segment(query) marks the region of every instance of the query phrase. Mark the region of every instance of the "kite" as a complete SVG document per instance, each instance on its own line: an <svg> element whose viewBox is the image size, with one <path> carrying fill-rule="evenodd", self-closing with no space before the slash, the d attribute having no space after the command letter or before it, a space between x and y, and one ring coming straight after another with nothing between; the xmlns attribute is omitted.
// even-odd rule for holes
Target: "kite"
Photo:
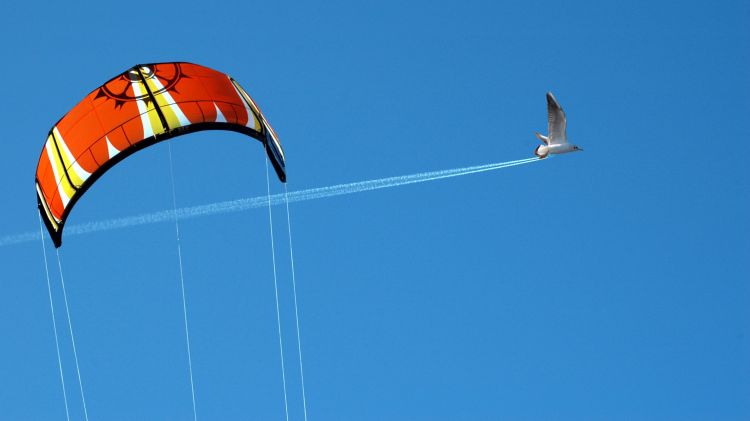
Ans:
<svg viewBox="0 0 750 421"><path fill-rule="evenodd" d="M228 75L200 65L182 62L169 62L133 66L94 90L57 122L49 132L37 166L35 181L39 211L56 248L61 246L63 228L67 217L75 204L92 184L109 169L127 157L146 147L173 137L204 130L230 130L253 137L262 143L280 180L286 182L284 153L277 136L257 105L242 87Z"/></svg>

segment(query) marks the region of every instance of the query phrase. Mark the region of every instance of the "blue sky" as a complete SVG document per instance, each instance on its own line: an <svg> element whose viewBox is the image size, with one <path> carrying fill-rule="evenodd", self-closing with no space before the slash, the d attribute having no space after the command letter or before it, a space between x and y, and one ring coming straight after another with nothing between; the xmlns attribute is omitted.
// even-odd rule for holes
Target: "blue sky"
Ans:
<svg viewBox="0 0 750 421"><path fill-rule="evenodd" d="M288 156L289 190L525 158L537 144L532 132L546 127L545 92L551 89L568 112L568 135L586 151L531 165L446 180L291 204L291 212L309 420L681 419L747 420L750 416L749 224L747 114L750 109L748 7L747 2L525 2L509 6L494 2L328 2L321 4L226 2L221 4L164 1L152 4L15 2L5 5L0 21L5 82L2 110L5 177L0 237L38 230L32 178L44 138L51 125L95 86L136 63L176 60L197 62L231 74L254 96L280 136ZM90 420L192 419L174 224L162 223L64 238L61 256ZM285 419L275 312L268 216L263 208L184 221L180 226L198 416L202 419ZM66 419L39 241L0 247L0 420ZM234 133L198 133L173 140L177 205L188 206L262 195L267 191L261 145ZM71 225L171 208L167 145L159 144L130 157L97 182L69 217ZM273 209L290 419L303 419L284 209ZM83 416L57 270L50 267L71 420Z"/></svg>

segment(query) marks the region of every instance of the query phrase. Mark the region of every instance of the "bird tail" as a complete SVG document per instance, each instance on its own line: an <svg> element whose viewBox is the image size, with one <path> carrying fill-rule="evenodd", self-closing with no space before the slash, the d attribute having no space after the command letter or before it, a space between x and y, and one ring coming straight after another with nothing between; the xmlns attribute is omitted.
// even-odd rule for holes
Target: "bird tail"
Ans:
<svg viewBox="0 0 750 421"><path fill-rule="evenodd" d="M536 137L542 142L546 145L549 145L549 138L537 132L535 132Z"/></svg>
<svg viewBox="0 0 750 421"><path fill-rule="evenodd" d="M534 153L539 159L543 159L547 157L549 153L548 147L544 145L540 145L535 149Z"/></svg>

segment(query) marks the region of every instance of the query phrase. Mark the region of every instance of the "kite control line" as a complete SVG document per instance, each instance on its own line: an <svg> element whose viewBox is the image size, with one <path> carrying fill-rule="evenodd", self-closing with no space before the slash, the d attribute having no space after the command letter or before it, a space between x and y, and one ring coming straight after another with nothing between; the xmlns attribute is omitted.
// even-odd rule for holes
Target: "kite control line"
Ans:
<svg viewBox="0 0 750 421"><path fill-rule="evenodd" d="M85 420L88 421L88 416L86 403L83 389L78 357L77 352L70 313L62 268L59 248L56 249L56 253L61 285L63 294L66 313L69 330L76 369L80 393L83 406Z"/></svg>
<svg viewBox="0 0 750 421"><path fill-rule="evenodd" d="M287 390L285 374L284 356L279 302L275 254L274 236L273 229L272 211L270 197L270 181L268 163L268 159L266 156L265 161L267 188L269 222L271 245L273 269L273 274L275 298L277 322L281 367L282 379L284 398L284 404L286 421L289 421L288 405Z"/></svg>
<svg viewBox="0 0 750 421"><path fill-rule="evenodd" d="M40 215L39 218L41 244L43 252L46 278L47 282L49 302L50 306L53 327L57 358L64 401L66 420L70 421L67 394L64 379L63 369L61 359L57 326L53 302L49 270L43 231L43 223Z"/></svg>
<svg viewBox="0 0 750 421"><path fill-rule="evenodd" d="M299 317L297 297L294 259L292 241L289 204L287 183L284 183L284 200L286 208L289 243L289 247L291 268L295 315L298 356L301 381L301 387L304 415L304 420L307 421L307 413L306 396L304 382L304 375L302 357Z"/></svg>
<svg viewBox="0 0 750 421"><path fill-rule="evenodd" d="M197 414L194 382L193 375L192 360L189 333L188 324L185 288L184 283L184 278L179 227L177 215L174 172L171 145L171 140L167 142L170 167L171 190L172 196L174 221L175 225L177 249L179 266L180 282L180 287L182 300L183 316L185 331L186 344L189 368L189 374L191 389L192 405L194 421L197 421Z"/></svg>

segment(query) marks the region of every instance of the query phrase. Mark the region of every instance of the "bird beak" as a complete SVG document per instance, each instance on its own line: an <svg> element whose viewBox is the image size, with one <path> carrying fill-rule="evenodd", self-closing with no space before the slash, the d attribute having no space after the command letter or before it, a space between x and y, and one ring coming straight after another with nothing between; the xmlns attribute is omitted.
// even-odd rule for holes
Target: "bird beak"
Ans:
<svg viewBox="0 0 750 421"><path fill-rule="evenodd" d="M584 149L579 147L578 149L579 151L583 151Z"/></svg>

